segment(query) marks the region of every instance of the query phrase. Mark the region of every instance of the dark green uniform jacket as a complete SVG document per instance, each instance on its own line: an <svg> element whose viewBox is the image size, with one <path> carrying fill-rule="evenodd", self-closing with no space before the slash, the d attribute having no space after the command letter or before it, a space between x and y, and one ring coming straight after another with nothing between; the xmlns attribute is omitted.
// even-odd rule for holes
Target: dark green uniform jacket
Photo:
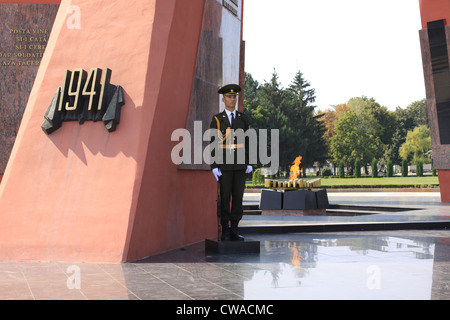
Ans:
<svg viewBox="0 0 450 320"><path fill-rule="evenodd" d="M213 116L210 126L213 129L219 129L215 134L216 139L212 138L211 142L218 142L217 135L219 136L219 141L223 140L223 144L219 144L218 148L216 145L216 150L221 150L223 154L223 163L211 163L211 170L218 167L221 171L242 170L246 170L249 163L249 141L248 137L245 137L245 142L236 138L235 136L227 134L227 129L233 129L233 130L242 129L244 133L249 129L249 124L248 117L243 113L236 111L236 116L232 128L231 128L229 120L225 110L224 111ZM238 163L238 153L245 152L244 162ZM233 160L230 164L230 161L227 162L227 153L233 154ZM229 160L231 158L229 154L228 156Z"/></svg>

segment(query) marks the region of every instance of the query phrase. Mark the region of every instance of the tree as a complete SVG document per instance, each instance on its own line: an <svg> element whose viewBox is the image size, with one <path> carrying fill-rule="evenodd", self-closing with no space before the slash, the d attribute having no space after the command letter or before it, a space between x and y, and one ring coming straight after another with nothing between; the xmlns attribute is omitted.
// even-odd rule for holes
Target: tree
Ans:
<svg viewBox="0 0 450 320"><path fill-rule="evenodd" d="M250 124L254 125L257 121L255 118L255 113L259 105L258 92L260 86L258 81L254 80L250 73L245 73L244 94L244 102L243 109L246 114L249 118Z"/></svg>
<svg viewBox="0 0 450 320"><path fill-rule="evenodd" d="M296 107L301 110L306 109L312 113L317 106L314 106L315 98L315 89L310 88L310 83L304 78L302 72L298 71L295 76L293 80L289 86L288 90L293 93L296 98Z"/></svg>
<svg viewBox="0 0 450 320"><path fill-rule="evenodd" d="M409 115L408 111L397 106L397 109L392 113L394 117L395 121L394 125L395 131L392 136L391 143L386 146L384 154L384 160L388 159L392 161L397 164L401 164L402 158L399 154L399 150L401 146L405 141L407 132L410 129L414 128L414 121Z"/></svg>
<svg viewBox="0 0 450 320"><path fill-rule="evenodd" d="M419 126L423 125L428 126L428 115L427 111L426 100L424 99L422 100L416 101L410 104L406 109L408 113L409 116L413 119L415 126Z"/></svg>
<svg viewBox="0 0 450 320"><path fill-rule="evenodd" d="M404 142L406 137L406 133L403 129L402 124L397 122L395 126L396 130L393 135L390 144L385 146L383 158L383 161L386 162L386 160L391 161L395 163L400 165L402 160L402 158L399 154L399 150L401 146Z"/></svg>
<svg viewBox="0 0 450 320"><path fill-rule="evenodd" d="M302 73L298 72L287 90L282 88L275 69L270 80L261 85L254 81L250 74L246 74L246 82L244 102L244 110L249 116L250 124L253 129L279 129L279 135L280 166L288 171L293 161L297 156L302 155L302 167L309 167L316 161L325 161L328 154L325 141L323 137L326 129L322 121L320 121L321 115L314 115L315 90L311 88L309 82L305 80Z"/></svg>
<svg viewBox="0 0 450 320"><path fill-rule="evenodd" d="M336 134L335 129L335 125L341 114L349 110L348 106L345 104L342 104L335 106L331 109L327 109L326 111L319 111L317 116L320 116L319 120L323 123L325 127L325 131L323 137L325 141L328 155L330 154L331 146L331 141L332 137ZM328 157L328 159L333 165L335 167L338 165L332 157Z"/></svg>
<svg viewBox="0 0 450 320"><path fill-rule="evenodd" d="M393 114L387 110L388 109L376 102L374 98L368 98L364 96L350 99L347 104L350 109L354 111L358 118L360 125L364 127L367 133L375 137L379 137L382 145L382 148L377 152L376 157L381 158L384 153L385 147L391 143L393 135L395 131L395 118Z"/></svg>
<svg viewBox="0 0 450 320"><path fill-rule="evenodd" d="M395 131L393 134L391 143L386 147L384 159L390 159L396 164L401 164L402 160L402 157L399 153L399 149L406 140L407 133L417 127L417 126L424 125L428 127L428 121L426 101L423 99L412 103L405 108L404 109L399 107L392 113L395 119L394 127Z"/></svg>
<svg viewBox="0 0 450 320"><path fill-rule="evenodd" d="M282 88L278 80L278 76L275 70L269 82L265 82L258 91L259 105L256 112L264 116L262 117L258 117L257 129L266 129L270 130L275 129L279 130L279 157L280 167L284 168L284 170L288 170L292 162L299 154L295 154L296 144L304 142L299 139L297 130L295 126L292 126L291 119L296 119L297 117L288 113L292 108L292 96Z"/></svg>
<svg viewBox="0 0 450 320"><path fill-rule="evenodd" d="M286 108L283 113L287 116L290 128L293 134L290 143L292 145L294 154L302 155L302 167L311 167L316 161L323 162L327 159L328 153L326 142L323 137L326 130L325 126L321 120L322 115L315 115L314 111L316 107L314 104L315 100L315 89L311 88L310 83L304 78L302 73L298 71L288 88L287 93L290 98L290 104L285 104Z"/></svg>
<svg viewBox="0 0 450 320"><path fill-rule="evenodd" d="M335 125L335 134L330 143L330 151L333 159L344 159L348 164L353 164L356 157L360 158L367 175L367 166L373 158L379 159L383 157L386 149L391 143L393 134L395 131L395 116L384 107L380 106L374 99L363 96L359 97L351 98L347 103L349 110L341 115Z"/></svg>
<svg viewBox="0 0 450 320"><path fill-rule="evenodd" d="M261 129L265 129L269 130L274 129L279 129L283 127L283 118L279 106L281 99L281 91L276 72L272 77L270 83L266 82L261 86L248 72L245 75L244 106L244 111L249 118L250 127L256 130ZM268 147L267 153L271 155L271 141L272 135L268 133L267 149Z"/></svg>
<svg viewBox="0 0 450 320"><path fill-rule="evenodd" d="M336 134L331 140L331 153L333 158L336 162L342 159L351 165L354 163L354 159L359 158L365 168L366 173L367 175L367 164L380 153L378 152L383 146L379 137L374 135L363 123L353 110L349 110L340 117L336 124Z"/></svg>
<svg viewBox="0 0 450 320"><path fill-rule="evenodd" d="M413 130L408 132L405 143L401 147L399 151L400 156L404 158L411 159L414 161L420 160L427 161L429 160L423 155L431 149L431 141L430 132L429 128L425 125L420 125Z"/></svg>

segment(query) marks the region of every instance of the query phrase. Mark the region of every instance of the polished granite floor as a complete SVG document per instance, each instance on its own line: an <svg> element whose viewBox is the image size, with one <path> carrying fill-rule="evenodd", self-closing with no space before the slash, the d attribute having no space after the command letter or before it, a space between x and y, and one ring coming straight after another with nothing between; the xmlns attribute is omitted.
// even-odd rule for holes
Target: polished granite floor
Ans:
<svg viewBox="0 0 450 320"><path fill-rule="evenodd" d="M91 300L256 300L262 301L316 299L372 300L376 299L437 300L450 299L450 231L441 229L429 230L417 230L413 229L341 232L272 233L260 234L253 232L246 237L261 242L261 254L220 255L206 251L203 242L133 263L117 264L68 262L10 261L0 261L0 300L44 300L48 299ZM416 219L445 219L450 212L450 206L441 204L437 193L395 193L391 194L369 193L329 193L330 203L400 206L412 206L424 209L393 214L397 221L402 213L409 219L417 213ZM246 216L242 224L249 226L264 223L264 219ZM270 219L265 222L269 225L288 222ZM246 201L255 201L255 195L247 194ZM357 223L355 219L349 222L347 216L341 223ZM292 223L302 223L298 217Z"/></svg>
<svg viewBox="0 0 450 320"><path fill-rule="evenodd" d="M403 225L407 226L420 223L424 225L428 224L431 229L432 225L450 227L450 204L441 204L440 194L435 192L362 192L356 193L336 192L329 192L328 197L330 204L349 207L338 210L326 210L334 212L323 216L311 215L306 216L294 215L264 215L246 216L241 223L241 226L250 227L269 227L273 229L277 226L297 226L299 230L317 230L312 226L324 226L319 230L325 230L327 226L343 227L340 230L352 229L351 225L357 226L365 224L370 230L371 224L376 230L378 225L388 228L390 224L396 227ZM251 193L246 195L246 204L259 204L261 194Z"/></svg>

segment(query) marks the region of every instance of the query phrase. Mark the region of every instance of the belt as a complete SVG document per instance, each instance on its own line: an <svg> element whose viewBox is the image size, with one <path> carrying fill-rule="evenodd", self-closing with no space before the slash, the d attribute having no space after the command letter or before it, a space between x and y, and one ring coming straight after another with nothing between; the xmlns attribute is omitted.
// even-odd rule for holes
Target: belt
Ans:
<svg viewBox="0 0 450 320"><path fill-rule="evenodd" d="M222 149L234 150L240 148L244 148L244 144L221 144L220 147Z"/></svg>

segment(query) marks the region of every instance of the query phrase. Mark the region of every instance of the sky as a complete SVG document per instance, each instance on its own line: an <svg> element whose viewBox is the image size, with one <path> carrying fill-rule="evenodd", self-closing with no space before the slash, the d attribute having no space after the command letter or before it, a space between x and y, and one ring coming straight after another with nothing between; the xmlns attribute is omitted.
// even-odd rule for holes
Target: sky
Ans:
<svg viewBox="0 0 450 320"><path fill-rule="evenodd" d="M245 71L251 74L260 84L270 80L275 69L283 89L288 87L299 70L316 91L316 104L319 110L325 110L334 105L346 103L350 98L365 96L373 98L381 105L393 111L398 107L405 108L413 102L425 98L425 88L419 34L421 27L419 0L248 0L244 0L243 38L246 43Z"/></svg>

